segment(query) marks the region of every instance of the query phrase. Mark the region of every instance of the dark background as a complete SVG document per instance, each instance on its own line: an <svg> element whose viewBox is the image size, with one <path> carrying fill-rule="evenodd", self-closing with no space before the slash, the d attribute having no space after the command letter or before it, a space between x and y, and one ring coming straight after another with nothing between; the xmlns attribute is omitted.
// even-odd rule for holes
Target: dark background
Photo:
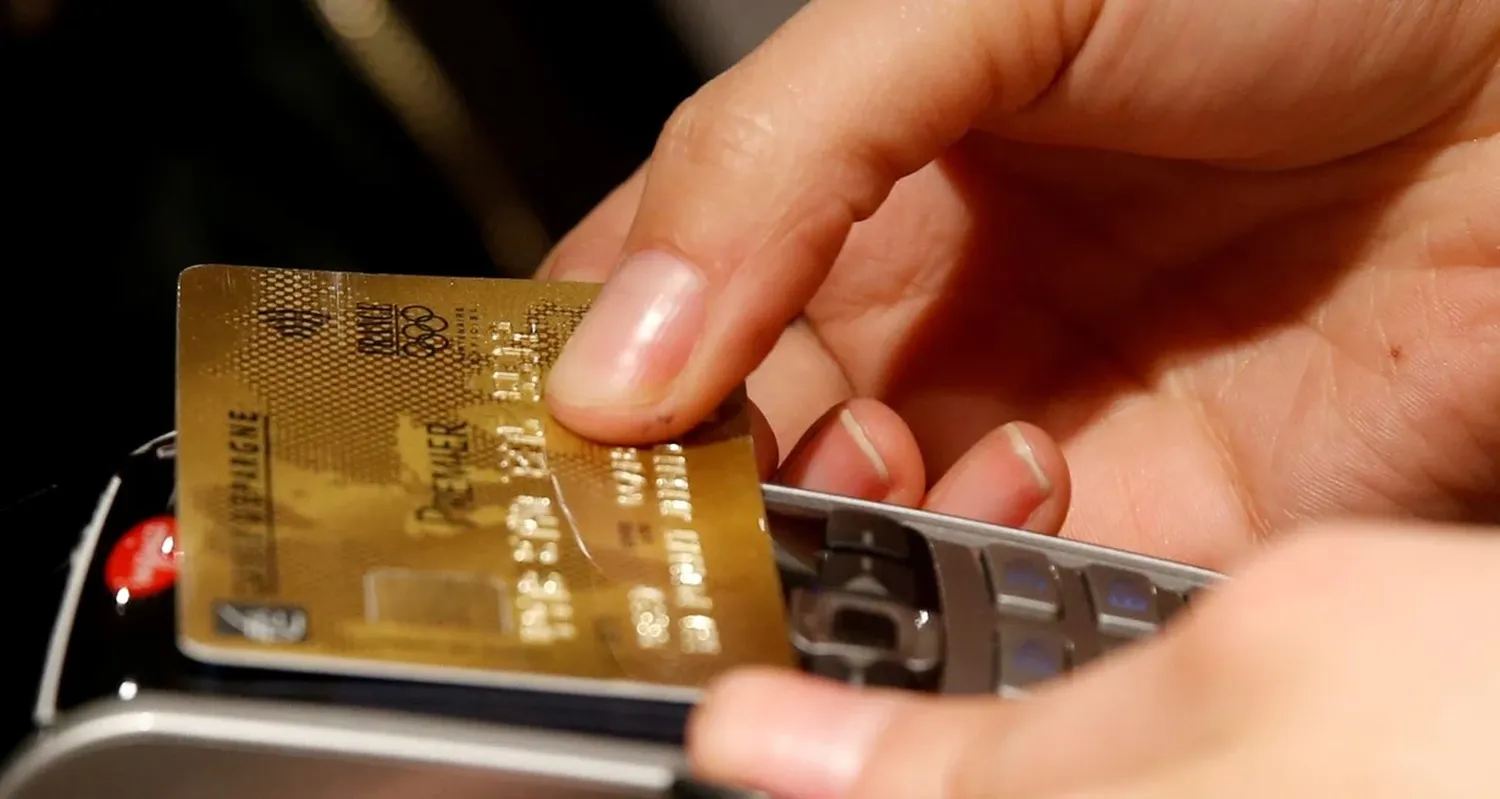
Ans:
<svg viewBox="0 0 1500 799"><path fill-rule="evenodd" d="M510 174L512 186L465 160L445 162L403 124L401 110L324 24L328 8L358 9L360 2L283 0L0 0L0 288L4 443L9 455L0 488L0 529L8 561L0 601L11 617L4 651L26 655L5 677L6 718L26 716L67 552L118 456L172 427L175 281L183 267L207 262L377 272L455 275L528 274L543 250L646 157L663 120L705 78L649 2L411 0L398 6L467 104L480 154ZM477 176L494 198L520 203L541 238L487 245L485 209L454 186ZM25 730L8 724L0 753ZM82 494L55 489L83 485Z"/></svg>
<svg viewBox="0 0 1500 799"><path fill-rule="evenodd" d="M479 222L432 160L321 27L311 5L298 0L60 0L51 23L28 35L13 21L0 43L0 249L8 356L1 374L12 456L3 493L8 499L171 428L175 276L186 266L206 262L360 271L476 275L501 271L485 249ZM420 0L406 4L470 104L493 152L517 174L520 193L552 238L558 237L648 154L661 122L700 79L667 28L646 3L498 2Z"/></svg>

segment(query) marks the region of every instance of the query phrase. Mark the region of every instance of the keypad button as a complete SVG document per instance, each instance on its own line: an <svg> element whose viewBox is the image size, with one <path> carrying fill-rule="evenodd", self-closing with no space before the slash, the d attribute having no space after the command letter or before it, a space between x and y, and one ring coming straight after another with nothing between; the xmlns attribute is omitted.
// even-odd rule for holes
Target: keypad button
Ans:
<svg viewBox="0 0 1500 799"><path fill-rule="evenodd" d="M1158 610L1162 624L1168 624L1180 612L1186 608L1185 601L1180 594L1166 589L1158 588L1156 594L1158 601Z"/></svg>
<svg viewBox="0 0 1500 799"><path fill-rule="evenodd" d="M851 682L856 669L849 660L840 656L826 655L809 657L804 659L804 666L805 670L815 675L829 678L842 682Z"/></svg>
<svg viewBox="0 0 1500 799"><path fill-rule="evenodd" d="M857 665L845 658L837 656L819 656L806 659L804 668L811 673L853 685L887 688L910 689L918 687L915 675L898 664L886 662L875 662L865 666Z"/></svg>
<svg viewBox="0 0 1500 799"><path fill-rule="evenodd" d="M826 532L826 545L828 549L905 560L910 557L912 533L895 521L878 515L855 511L842 510L829 513Z"/></svg>
<svg viewBox="0 0 1500 799"><path fill-rule="evenodd" d="M916 604L915 577L911 571L898 563L877 557L839 552L830 552L825 555L819 571L819 582L825 588L885 597L907 604Z"/></svg>
<svg viewBox="0 0 1500 799"><path fill-rule="evenodd" d="M890 616L858 608L841 608L833 612L830 633L833 642L883 651L895 651L899 645L899 630L896 623Z"/></svg>
<svg viewBox="0 0 1500 799"><path fill-rule="evenodd" d="M941 621L946 655L940 689L949 694L987 694L995 690L996 682L994 671L996 664L994 639L984 632L994 621L990 592L979 554L970 547L949 542L931 541L934 567L938 577L941 599Z"/></svg>
<svg viewBox="0 0 1500 799"><path fill-rule="evenodd" d="M928 674L942 666L944 644L942 630L929 616L908 606L880 597L833 590L806 591L798 589L791 593L789 611L792 644L803 657L840 657L858 666L887 661L898 664L914 673Z"/></svg>
<svg viewBox="0 0 1500 799"><path fill-rule="evenodd" d="M1125 636L1143 636L1155 632L1163 620L1156 587L1145 576L1129 571L1095 565L1085 568L1084 575L1099 628L1106 633Z"/></svg>
<svg viewBox="0 0 1500 799"><path fill-rule="evenodd" d="M1071 668L1072 647L1069 640L1058 631L1003 624L998 630L999 690L1000 695L1020 695L1037 684L1063 675Z"/></svg>
<svg viewBox="0 0 1500 799"><path fill-rule="evenodd" d="M1058 577L1052 564L1041 554L1020 551L997 545L991 545L984 550L984 558L991 581L995 605L1002 613L1046 620L1058 618L1061 603Z"/></svg>
<svg viewBox="0 0 1500 799"><path fill-rule="evenodd" d="M888 688L913 688L918 687L915 675L898 664L887 662L876 662L863 669L863 685Z"/></svg>

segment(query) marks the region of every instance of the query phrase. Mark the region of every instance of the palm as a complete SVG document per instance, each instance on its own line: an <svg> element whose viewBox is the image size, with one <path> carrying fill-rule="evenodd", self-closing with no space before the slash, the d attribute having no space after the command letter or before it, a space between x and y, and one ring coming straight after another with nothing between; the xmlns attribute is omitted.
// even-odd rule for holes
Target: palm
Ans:
<svg viewBox="0 0 1500 799"><path fill-rule="evenodd" d="M997 103L958 146L904 181L872 217L857 225L822 288L749 382L785 453L825 409L852 396L876 397L894 408L914 434L930 485L984 434L1013 419L1035 423L1060 442L1072 475L1069 535L1221 567L1257 537L1306 517L1370 514L1477 520L1490 517L1500 438L1500 240L1500 196L1491 188L1500 166L1500 81L1494 80L1500 8L1481 2L1169 2L1056 4L1103 9L1098 15L1021 15L1040 28L989 28ZM719 80L704 113L722 112L727 154L666 139L667 175L643 202L640 175L612 197L559 248L558 269L576 279L602 278L616 258L639 202L647 209L633 246L669 246L709 262L734 263L747 239L795 260L812 250L792 214L848 199L807 185L824 178L859 196L861 179L891 167L878 130L831 164L779 168L777 139L746 148L738 134L777 129L782 116L756 106L790 102L784 118L795 120L813 106L848 129L861 130L859 98L810 100L818 86L846 84L782 69L797 60L773 44L769 55ZM1044 91L1017 109L1004 101L1033 75L1025 58L1074 36L1083 45ZM765 299L737 295L722 305L747 328L766 323ZM928 100L906 86L921 138L941 128ZM844 60L816 61L839 79ZM842 151L823 141L812 149L822 158ZM1014 2L972 7L1015 10ZM1081 20L1085 30L1052 30ZM757 269L785 268L769 257Z"/></svg>
<svg viewBox="0 0 1500 799"><path fill-rule="evenodd" d="M1019 417L1058 437L1072 469L1075 500L1065 532L1075 536L1217 566L1258 535L1301 517L1369 513L1471 518L1485 516L1500 426L1500 272L1492 271L1500 225L1483 191L1500 163L1500 151L1484 143L1453 151L1400 147L1327 166L1284 173L1236 173L1199 166L1020 147L979 138L903 184L875 217L859 226L806 316L818 337L787 337L751 385L786 439L806 424L787 380L767 380L788 369L838 369L854 394L883 398L907 419L935 476L992 427Z"/></svg>

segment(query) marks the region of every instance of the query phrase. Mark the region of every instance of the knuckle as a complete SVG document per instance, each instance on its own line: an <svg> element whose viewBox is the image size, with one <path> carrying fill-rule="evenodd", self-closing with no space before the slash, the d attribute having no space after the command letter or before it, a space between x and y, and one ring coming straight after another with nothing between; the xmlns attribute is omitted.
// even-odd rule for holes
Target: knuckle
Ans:
<svg viewBox="0 0 1500 799"><path fill-rule="evenodd" d="M987 707L973 711L969 722L970 731L952 758L947 776L940 786L938 795L946 799L991 799L997 796L1008 796L1012 794L1020 775L1004 768L1004 761L996 756L997 746L1018 729L1007 706L986 702Z"/></svg>
<svg viewBox="0 0 1500 799"><path fill-rule="evenodd" d="M1279 600L1296 601L1298 608L1283 608L1302 615L1321 607L1349 590L1357 590L1364 580L1357 568L1329 568L1334 564L1346 565L1351 553L1366 549L1358 532L1345 525L1321 523L1303 526L1292 531L1248 565L1235 581L1243 586L1234 593L1274 602Z"/></svg>
<svg viewBox="0 0 1500 799"><path fill-rule="evenodd" d="M1177 693L1196 701L1223 694L1225 690L1243 690L1259 670L1261 658L1265 657L1269 642L1264 641L1256 614L1243 612L1234 592L1227 591L1215 598L1210 612L1202 614L1177 630L1163 643L1170 646L1170 675Z"/></svg>
<svg viewBox="0 0 1500 799"><path fill-rule="evenodd" d="M716 84L711 84L682 103L670 115L659 140L657 150L659 158L697 168L706 167L739 171L763 167L763 159L770 153L776 136L769 113L750 107L745 101L736 99L734 93Z"/></svg>
<svg viewBox="0 0 1500 799"><path fill-rule="evenodd" d="M1295 645L1296 623L1308 611L1303 593L1285 590L1290 586L1267 570L1237 578L1214 590L1202 603L1194 607L1178 628L1167 632L1164 643L1171 647L1171 672L1184 694L1204 699L1251 691L1258 684L1270 678L1299 648Z"/></svg>
<svg viewBox="0 0 1500 799"><path fill-rule="evenodd" d="M1165 637L1172 648L1172 671L1183 690L1200 697L1216 697L1228 693L1253 694L1257 686L1269 684L1307 655L1307 637L1341 616L1347 598L1357 598L1361 577L1328 567L1348 551L1350 530L1337 526L1307 527L1282 541L1214 591Z"/></svg>
<svg viewBox="0 0 1500 799"><path fill-rule="evenodd" d="M996 783L993 752L994 744L1004 727L1005 712L988 701L901 699L902 707L888 718L872 747L850 794L871 799L907 799L914 796L927 796L944 799L982 799L993 796ZM935 754L938 758L929 769L912 770L909 766L915 753Z"/></svg>

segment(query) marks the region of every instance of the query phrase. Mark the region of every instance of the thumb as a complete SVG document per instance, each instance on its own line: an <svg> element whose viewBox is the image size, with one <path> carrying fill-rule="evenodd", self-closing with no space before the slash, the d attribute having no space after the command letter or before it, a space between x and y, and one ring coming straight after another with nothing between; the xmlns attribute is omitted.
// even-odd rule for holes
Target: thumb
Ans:
<svg viewBox="0 0 1500 799"><path fill-rule="evenodd" d="M733 671L710 686L691 720L687 744L695 775L707 781L761 791L783 799L977 799L998 796L1050 796L1089 786L1116 784L1201 750L1222 733L1221 720L1242 718L1257 697L1234 681L1230 669L1210 669L1226 679L1183 679L1182 664L1202 656L1184 649L1181 621L1179 629L1078 668L1065 677L1028 688L1025 700L1012 701L993 696L946 696L852 687L798 673L761 670Z"/></svg>
<svg viewBox="0 0 1500 799"><path fill-rule="evenodd" d="M898 692L853 688L802 675L752 670L730 674L713 686L693 716L687 741L695 776L710 782L758 791L783 799L841 799L858 795L862 799L977 799L994 791L989 781L960 774L965 753L990 737L996 725L997 699L936 699Z"/></svg>
<svg viewBox="0 0 1500 799"><path fill-rule="evenodd" d="M986 112L1016 110L1044 92L1081 42L1093 16L1075 2L1037 0L913 3L900 0L814 0L749 58L710 83L676 111L657 144L621 263L552 370L547 387L552 412L561 422L594 439L632 443L680 434L704 417L757 366L820 285L854 223L874 213L896 181L933 160Z"/></svg>

